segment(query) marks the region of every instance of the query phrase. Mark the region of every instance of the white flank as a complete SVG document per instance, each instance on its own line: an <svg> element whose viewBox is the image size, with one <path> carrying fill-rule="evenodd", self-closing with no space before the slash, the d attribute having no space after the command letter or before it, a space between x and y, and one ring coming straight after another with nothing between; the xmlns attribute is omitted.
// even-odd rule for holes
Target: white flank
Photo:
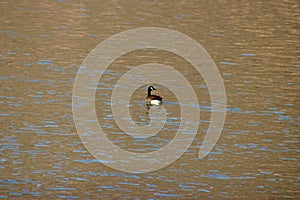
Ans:
<svg viewBox="0 0 300 200"><path fill-rule="evenodd" d="M150 104L151 102L151 105L161 105L162 102L158 100L151 100Z"/></svg>

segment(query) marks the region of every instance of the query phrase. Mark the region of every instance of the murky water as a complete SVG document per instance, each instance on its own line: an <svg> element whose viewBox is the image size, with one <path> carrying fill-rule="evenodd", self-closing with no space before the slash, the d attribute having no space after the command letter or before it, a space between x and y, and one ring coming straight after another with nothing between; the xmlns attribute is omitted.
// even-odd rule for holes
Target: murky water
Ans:
<svg viewBox="0 0 300 200"><path fill-rule="evenodd" d="M1 1L0 6L1 64L0 105L1 134L0 153L0 198L25 199L77 199L109 198L116 199L201 199L270 199L299 198L300 177L299 172L299 77L300 73L299 56L299 4L296 0L276 1L147 1L132 0L120 1L60 1ZM99 122L113 143L124 149L136 152L146 152L158 150L172 140L180 122L180 108L175 96L165 87L158 85L158 93L164 96L164 105L168 113L168 119L163 132L148 140L134 140L119 130L111 114L109 99L116 81L132 66L150 62L158 62L172 66L185 75L193 78L189 79L198 96L201 113L201 121L197 136L188 151L179 159L168 167L147 174L133 174L121 172L107 167L91 156L82 143L76 131L72 113L72 90L77 71L82 61L97 44L114 34L130 29L149 26L174 29L191 37L203 45L212 57L220 70L226 89L228 105L226 121L221 137L212 152L202 160L197 158L205 134L209 125L211 112L209 94L204 81L183 58L158 50L141 50L124 55L113 63L98 85L95 103ZM132 117L138 124L147 124L148 118L144 104L146 86L143 86L133 94L130 104Z"/></svg>

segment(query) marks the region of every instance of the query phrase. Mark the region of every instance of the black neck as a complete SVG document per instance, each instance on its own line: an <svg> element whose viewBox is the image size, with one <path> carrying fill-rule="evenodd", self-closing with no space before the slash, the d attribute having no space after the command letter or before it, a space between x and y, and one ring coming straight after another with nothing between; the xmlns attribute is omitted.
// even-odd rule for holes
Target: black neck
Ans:
<svg viewBox="0 0 300 200"><path fill-rule="evenodd" d="M149 87L148 92L148 96L152 95L151 94L151 89Z"/></svg>

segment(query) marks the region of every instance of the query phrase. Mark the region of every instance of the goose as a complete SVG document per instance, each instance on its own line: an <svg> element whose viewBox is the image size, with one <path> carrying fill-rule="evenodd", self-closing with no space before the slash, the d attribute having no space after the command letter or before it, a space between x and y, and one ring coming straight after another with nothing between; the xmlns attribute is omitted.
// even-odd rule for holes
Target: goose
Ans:
<svg viewBox="0 0 300 200"><path fill-rule="evenodd" d="M156 95L152 95L151 93L153 90L157 90L152 86L149 86L148 89L148 96L146 97L146 101L147 105L161 105L162 101L163 98L160 96Z"/></svg>

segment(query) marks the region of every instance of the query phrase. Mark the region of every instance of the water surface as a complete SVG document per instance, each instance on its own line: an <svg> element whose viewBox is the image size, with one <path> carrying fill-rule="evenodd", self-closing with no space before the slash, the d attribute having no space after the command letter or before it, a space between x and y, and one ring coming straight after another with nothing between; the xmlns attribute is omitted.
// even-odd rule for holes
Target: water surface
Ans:
<svg viewBox="0 0 300 200"><path fill-rule="evenodd" d="M222 199L226 198L239 199L297 199L299 195L299 65L299 4L296 0L278 1L179 1L175 3L166 1L143 1L128 0L111 2L69 1L5 1L1 2L1 16L0 33L1 37L0 114L1 125L0 140L0 198L23 199L80 199L84 198L145 199ZM201 111L201 122L197 135L192 145L182 157L166 168L146 174L130 174L110 169L90 155L82 143L76 131L72 113L72 90L77 71L83 60L96 45L112 35L126 30L146 26L162 27L176 30L188 35L200 43L212 57L220 70L226 88L228 105L226 121L221 137L212 152L200 161L197 156L210 121L211 112L209 92L201 76L183 59L170 53L159 50L139 50L123 56L114 62L109 68L98 85L95 103L99 122L113 143L124 149L136 152L145 152L154 151L166 145L172 140L180 122L180 107L175 96L167 88L158 85L158 91L165 99L164 105L168 112L168 119L166 125L160 134L148 140L130 138L117 127L111 114L110 105L110 95L117 80L128 70L135 66L150 62L157 62L171 66L187 76L197 94ZM132 118L139 124L144 125L149 121L144 102L146 86L142 86L134 94L130 102Z"/></svg>

